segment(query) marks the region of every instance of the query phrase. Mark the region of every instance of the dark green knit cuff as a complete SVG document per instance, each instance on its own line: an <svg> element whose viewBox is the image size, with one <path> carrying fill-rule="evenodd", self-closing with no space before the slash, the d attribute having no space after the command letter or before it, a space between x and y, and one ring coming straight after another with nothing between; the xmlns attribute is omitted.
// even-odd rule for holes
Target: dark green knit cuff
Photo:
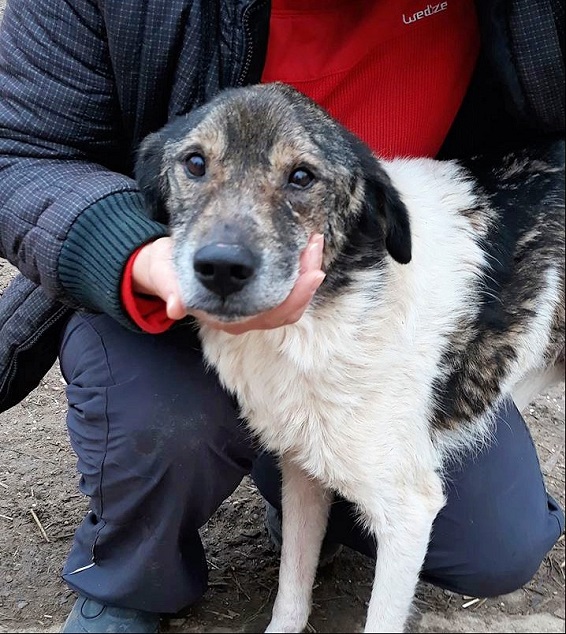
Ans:
<svg viewBox="0 0 566 634"><path fill-rule="evenodd" d="M167 227L149 219L144 213L143 199L140 193L127 191L112 194L98 201L83 211L72 226L64 242L59 259L59 275L62 284L69 294L83 306L92 310L106 313L127 327L138 330L125 311L121 302L120 289L123 271L131 254L142 245L152 240L167 234Z"/></svg>

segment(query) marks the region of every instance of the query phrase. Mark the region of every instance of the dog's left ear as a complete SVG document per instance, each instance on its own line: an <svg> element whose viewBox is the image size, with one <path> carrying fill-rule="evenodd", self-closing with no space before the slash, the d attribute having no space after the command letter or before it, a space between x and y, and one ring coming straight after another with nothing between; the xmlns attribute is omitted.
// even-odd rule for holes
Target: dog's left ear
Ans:
<svg viewBox="0 0 566 634"><path fill-rule="evenodd" d="M385 244L388 252L398 263L405 264L411 262L412 252L412 242L409 216L408 211L397 190L393 185L389 177L381 167L375 158L372 174L368 178L369 189L368 193L375 205L375 212L385 234Z"/></svg>
<svg viewBox="0 0 566 634"><path fill-rule="evenodd" d="M385 237L385 245L389 254L399 263L406 264L411 261L412 248L410 222L408 211L397 190L378 160L367 146L357 137L346 131L349 141L360 162L365 186L365 197L364 201L367 227L372 227L377 222Z"/></svg>
<svg viewBox="0 0 566 634"><path fill-rule="evenodd" d="M147 136L142 142L138 150L135 168L135 177L145 202L146 211L150 218L164 224L169 223L169 215L165 204L168 194L169 186L162 172L162 166L165 142L163 137L158 131Z"/></svg>

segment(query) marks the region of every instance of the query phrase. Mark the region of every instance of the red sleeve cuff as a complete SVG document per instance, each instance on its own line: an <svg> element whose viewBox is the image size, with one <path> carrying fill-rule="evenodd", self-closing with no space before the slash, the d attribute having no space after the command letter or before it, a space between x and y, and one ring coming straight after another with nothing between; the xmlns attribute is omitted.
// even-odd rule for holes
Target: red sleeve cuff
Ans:
<svg viewBox="0 0 566 634"><path fill-rule="evenodd" d="M168 330L175 322L166 315L166 303L159 298L135 293L133 287L132 271L134 262L142 247L139 247L130 257L125 268L121 285L121 299L126 311L136 325L144 331L150 334L160 334Z"/></svg>

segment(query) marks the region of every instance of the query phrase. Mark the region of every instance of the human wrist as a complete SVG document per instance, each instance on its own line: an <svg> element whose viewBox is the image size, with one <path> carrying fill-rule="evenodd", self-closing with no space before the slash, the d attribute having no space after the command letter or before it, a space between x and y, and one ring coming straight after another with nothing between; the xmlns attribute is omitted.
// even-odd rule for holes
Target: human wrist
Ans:
<svg viewBox="0 0 566 634"><path fill-rule="evenodd" d="M134 293L146 295L153 295L155 294L151 284L150 270L151 252L153 241L143 246L133 253L130 259L131 266L130 270L131 276L131 288Z"/></svg>

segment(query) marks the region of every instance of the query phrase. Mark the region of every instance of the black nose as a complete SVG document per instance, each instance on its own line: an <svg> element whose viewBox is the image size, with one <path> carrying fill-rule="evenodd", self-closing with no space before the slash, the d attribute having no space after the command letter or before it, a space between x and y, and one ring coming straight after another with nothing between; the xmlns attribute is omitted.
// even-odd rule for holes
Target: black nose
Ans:
<svg viewBox="0 0 566 634"><path fill-rule="evenodd" d="M255 258L253 254L247 247L237 244L216 243L200 248L195 254L193 264L197 279L208 289L223 298L242 289L253 277L255 269Z"/></svg>

